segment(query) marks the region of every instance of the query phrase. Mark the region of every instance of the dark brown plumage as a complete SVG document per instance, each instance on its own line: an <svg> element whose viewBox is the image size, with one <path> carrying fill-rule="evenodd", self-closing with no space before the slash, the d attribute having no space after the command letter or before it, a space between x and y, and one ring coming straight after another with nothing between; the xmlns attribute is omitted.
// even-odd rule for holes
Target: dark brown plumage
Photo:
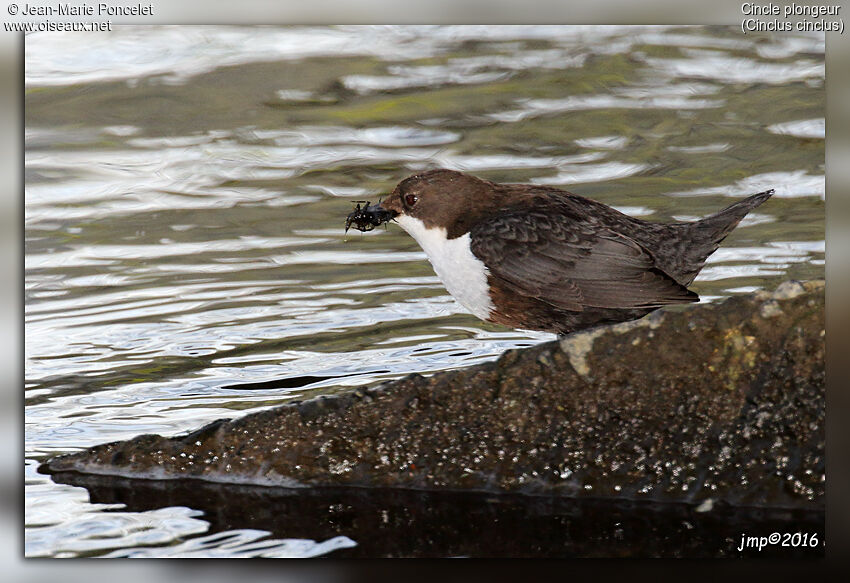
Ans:
<svg viewBox="0 0 850 583"><path fill-rule="evenodd" d="M406 178L380 206L391 217L406 215L420 220L427 229L444 229L447 240L469 235L469 250L486 266L489 295L494 307L487 319L513 327L564 333L601 324L636 319L664 305L699 301L698 295L687 289L708 258L748 212L770 198L772 190L750 196L705 219L689 223L653 223L630 217L608 206L559 189L532 185L498 184L455 171L435 170Z"/></svg>

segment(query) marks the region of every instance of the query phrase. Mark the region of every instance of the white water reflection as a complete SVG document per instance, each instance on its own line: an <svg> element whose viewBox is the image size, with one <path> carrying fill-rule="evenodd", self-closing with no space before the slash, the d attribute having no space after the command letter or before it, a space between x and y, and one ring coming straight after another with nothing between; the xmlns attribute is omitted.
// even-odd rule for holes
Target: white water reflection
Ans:
<svg viewBox="0 0 850 583"><path fill-rule="evenodd" d="M355 547L357 543L345 536L339 536L320 542L307 539L281 539L267 538L269 533L265 531L246 529L241 529L194 538L175 545L163 547L147 547L139 545L127 545L134 547L112 552L106 558L308 558L327 555L336 550Z"/></svg>
<svg viewBox="0 0 850 583"><path fill-rule="evenodd" d="M623 178L637 174L649 168L647 164L631 164L619 162L609 162L600 164L586 164L569 168L562 168L556 175L552 176L534 178L530 181L535 184L546 185L563 185L592 182L598 182Z"/></svg>
<svg viewBox="0 0 850 583"><path fill-rule="evenodd" d="M518 102L520 108L491 114L492 118L498 121L512 123L540 116L568 112L605 109L651 109L678 110L712 108L721 107L724 102L714 99L697 99L676 95L645 96L633 97L619 97L612 95L592 95L588 96L569 97L562 99L546 99L522 100Z"/></svg>
<svg viewBox="0 0 850 583"><path fill-rule="evenodd" d="M803 138L820 139L825 139L825 118L818 118L820 119L800 120L786 122L769 126L767 130L779 134Z"/></svg>
<svg viewBox="0 0 850 583"><path fill-rule="evenodd" d="M604 39L622 36L621 27L505 26L372 26L298 27L279 28L247 27L195 26L191 27L134 26L115 28L114 32L86 34L86 43L80 43L73 33L37 33L29 35L26 47L26 81L28 85L55 85L160 76L163 83L178 83L216 68L250 62L330 56L336 57L369 56L390 60L421 59L438 55L465 41L514 42L518 40L547 40L568 45L587 46L590 39L604 47ZM557 59L549 60L533 51L530 56L498 59L497 66L518 68L535 62L558 63ZM668 27L633 27L632 32L662 31ZM675 37L668 40L657 33L646 39L675 44Z"/></svg>
<svg viewBox="0 0 850 583"><path fill-rule="evenodd" d="M778 198L791 198L812 196L825 198L825 175L813 175L803 170L795 170L793 171L781 171L759 174L747 177L727 186L700 188L685 192L670 193L670 196L683 197L712 195L735 196L750 195L770 189L775 191L774 196Z"/></svg>
<svg viewBox="0 0 850 583"><path fill-rule="evenodd" d="M582 147L594 149L622 149L628 142L628 138L621 136L598 136L600 137L584 138L575 140L576 144Z"/></svg>
<svg viewBox="0 0 850 583"><path fill-rule="evenodd" d="M674 77L687 78L708 79L725 83L758 83L781 84L813 78L823 78L825 71L825 64L804 57L790 63L760 62L749 58L737 57L715 51L688 49L681 49L688 59L663 59L651 58L646 61L659 70Z"/></svg>

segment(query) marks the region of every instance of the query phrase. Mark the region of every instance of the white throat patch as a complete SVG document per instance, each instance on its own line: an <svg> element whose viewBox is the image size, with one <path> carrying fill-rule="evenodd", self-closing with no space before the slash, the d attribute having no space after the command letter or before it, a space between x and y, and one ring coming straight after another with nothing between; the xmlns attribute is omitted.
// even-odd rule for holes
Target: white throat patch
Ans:
<svg viewBox="0 0 850 583"><path fill-rule="evenodd" d="M487 276L489 272L484 263L474 256L470 248L470 233L454 239L448 239L446 228L426 228L423 222L419 219L405 215L399 215L395 219L400 226L415 239L426 254L436 273L450 294L463 306L480 319L487 320L494 307L490 297Z"/></svg>

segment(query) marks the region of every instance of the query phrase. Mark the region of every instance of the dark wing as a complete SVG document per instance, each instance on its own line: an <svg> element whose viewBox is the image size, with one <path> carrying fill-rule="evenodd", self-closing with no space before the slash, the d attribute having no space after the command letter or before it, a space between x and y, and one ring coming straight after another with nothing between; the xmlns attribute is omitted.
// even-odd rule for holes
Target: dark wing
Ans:
<svg viewBox="0 0 850 583"><path fill-rule="evenodd" d="M471 231L471 252L488 265L492 276L508 289L524 296L536 298L557 307L573 311L583 311L586 307L601 308L651 308L669 304L699 301L698 297L655 266L652 256L635 241L614 231L593 218L581 219L554 201L506 213L479 223Z"/></svg>

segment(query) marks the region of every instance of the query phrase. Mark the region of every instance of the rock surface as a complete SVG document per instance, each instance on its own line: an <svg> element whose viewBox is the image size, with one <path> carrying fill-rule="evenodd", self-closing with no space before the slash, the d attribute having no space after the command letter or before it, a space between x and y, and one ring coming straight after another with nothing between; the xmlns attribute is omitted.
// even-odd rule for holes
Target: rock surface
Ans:
<svg viewBox="0 0 850 583"><path fill-rule="evenodd" d="M775 292L733 297L723 302L655 313L639 321L603 327L530 348L505 352L497 361L425 378L417 375L338 396L293 403L230 420L219 420L191 433L173 438L145 435L52 459L41 468L48 473L72 472L161 479L198 478L212 481L285 486L367 486L535 493L574 497L621 498L687 502L708 510L716 501L741 506L824 508L825 391L824 282L785 282Z"/></svg>

